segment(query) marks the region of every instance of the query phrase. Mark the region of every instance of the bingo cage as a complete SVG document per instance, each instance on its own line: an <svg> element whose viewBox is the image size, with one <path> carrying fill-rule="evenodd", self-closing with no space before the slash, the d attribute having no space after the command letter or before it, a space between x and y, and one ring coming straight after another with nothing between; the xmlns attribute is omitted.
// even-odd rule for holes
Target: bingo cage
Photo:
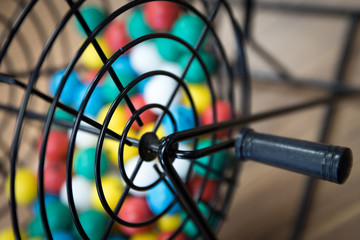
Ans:
<svg viewBox="0 0 360 240"><path fill-rule="evenodd" d="M251 32L256 8L276 8L284 11L317 12L338 15L341 9L325 9L298 6L292 8L285 4L272 5L266 2L211 0L188 1L182 0L161 1L145 0L123 1L108 0L98 1L72 0L15 0L1 1L0 70L0 150L2 204L1 217L12 221L0 235L1 239L138 239L214 239L226 218L234 192L238 191L237 182L243 160L251 160L311 176L294 231L293 240L300 236L314 180L318 178L341 184L346 181L352 166L352 151L348 148L261 133L251 126L257 122L317 106L327 107L327 117L318 128L322 130L319 142L325 142L335 103L341 99L356 99L360 90L344 83L342 68L347 59L360 11L348 11L350 26L342 53L340 68L334 82L304 81L294 78L269 54L256 41ZM257 74L250 72L245 51L249 46L275 69L275 75L262 75L257 78L267 79L264 83L320 89L324 94L316 98L253 114L251 108L253 79ZM274 83L274 76L281 80Z"/></svg>

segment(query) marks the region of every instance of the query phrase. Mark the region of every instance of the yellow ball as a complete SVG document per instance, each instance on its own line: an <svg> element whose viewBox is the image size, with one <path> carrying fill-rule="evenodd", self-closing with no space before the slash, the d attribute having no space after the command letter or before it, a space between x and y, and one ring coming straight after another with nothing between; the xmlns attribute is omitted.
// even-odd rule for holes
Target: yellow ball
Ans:
<svg viewBox="0 0 360 240"><path fill-rule="evenodd" d="M148 132L152 132L154 127L155 123L149 123L147 124L142 127L141 128L139 132L138 133L138 139L140 139L144 134ZM163 126L160 126L156 132L157 137L160 139L166 136L166 134Z"/></svg>
<svg viewBox="0 0 360 240"><path fill-rule="evenodd" d="M90 69L96 70L100 69L103 65L103 63L96 50L93 45L94 44L89 44L88 46L83 53L81 57L81 61L85 67L89 68ZM108 59L111 55L111 51L105 40L101 38L96 39L102 50L105 54Z"/></svg>
<svg viewBox="0 0 360 240"><path fill-rule="evenodd" d="M37 195L37 182L36 175L32 172L29 170L22 168L21 168L16 171L15 184L15 195L17 203L21 205L24 205L32 203L35 199ZM6 192L9 199L10 197L10 174L7 178L6 183Z"/></svg>
<svg viewBox="0 0 360 240"><path fill-rule="evenodd" d="M15 236L14 236L12 228L11 229L10 227L5 229L0 232L0 240L15 240ZM24 235L20 230L20 233L21 239L25 239L24 236Z"/></svg>
<svg viewBox="0 0 360 240"><path fill-rule="evenodd" d="M207 86L206 85L198 84L188 84L188 87L195 106L197 111L199 115L203 114L206 109L210 106L212 101L211 98L210 92ZM186 94L184 92L184 103L185 105L190 107L190 102Z"/></svg>
<svg viewBox="0 0 360 240"><path fill-rule="evenodd" d="M127 122L127 120L124 107L122 106L118 106L115 111L111 118L108 128L117 133L121 134ZM97 120L101 123L103 123L109 109L111 105L109 104L107 105L105 105L99 112L97 116Z"/></svg>
<svg viewBox="0 0 360 240"><path fill-rule="evenodd" d="M113 164L117 166L118 164L118 155L119 145L119 141L107 138L108 139L105 139L103 147L106 152L108 157ZM138 148L131 146L125 145L124 148L123 159L125 164L129 159L130 159L137 155L138 153Z"/></svg>
<svg viewBox="0 0 360 240"><path fill-rule="evenodd" d="M130 240L157 240L158 236L155 232L148 231L150 232L139 233L135 234L130 237Z"/></svg>
<svg viewBox="0 0 360 240"><path fill-rule="evenodd" d="M123 185L121 180L119 177L112 175L107 175L109 176L104 176L102 179L102 186L104 194L108 204L112 210L114 210L120 198L123 191ZM94 184L92 189L91 196L92 204L94 208L101 211L105 211L101 203L97 190L96 185Z"/></svg>
<svg viewBox="0 0 360 240"><path fill-rule="evenodd" d="M182 221L180 214L169 215L167 214L158 219L157 224L158 227L160 231L165 232L170 232L174 231L181 225Z"/></svg>

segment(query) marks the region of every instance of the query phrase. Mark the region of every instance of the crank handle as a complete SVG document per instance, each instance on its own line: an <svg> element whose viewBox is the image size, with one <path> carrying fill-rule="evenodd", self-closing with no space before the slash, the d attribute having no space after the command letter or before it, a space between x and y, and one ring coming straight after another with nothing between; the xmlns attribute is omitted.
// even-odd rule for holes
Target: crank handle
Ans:
<svg viewBox="0 0 360 240"><path fill-rule="evenodd" d="M250 129L245 128L240 131L235 143L236 145L235 149L237 158L252 160L273 166L318 178L341 184L345 182L349 175L352 167L352 151L348 148L328 145L300 140L293 139L257 133Z"/></svg>

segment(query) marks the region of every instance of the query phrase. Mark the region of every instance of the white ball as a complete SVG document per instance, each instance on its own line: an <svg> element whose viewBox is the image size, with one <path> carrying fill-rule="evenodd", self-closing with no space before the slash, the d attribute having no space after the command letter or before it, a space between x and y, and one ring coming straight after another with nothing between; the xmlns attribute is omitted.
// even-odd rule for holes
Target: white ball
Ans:
<svg viewBox="0 0 360 240"><path fill-rule="evenodd" d="M169 72L179 77L181 77L182 72L182 68L181 67L178 63L165 61L161 66L159 66L158 70L161 70Z"/></svg>
<svg viewBox="0 0 360 240"><path fill-rule="evenodd" d="M180 159L176 158L172 164L177 173L182 180L184 183L185 181L191 164L191 160L187 159ZM179 150L186 151L190 151L194 149L185 144L179 144ZM164 171L160 163L158 163L159 169L162 171Z"/></svg>
<svg viewBox="0 0 360 240"><path fill-rule="evenodd" d="M91 206L91 193L92 185L90 181L81 176L74 176L72 179L72 190L75 206L78 211L83 211L89 209ZM66 183L64 183L60 191L60 199L63 204L68 205L68 203Z"/></svg>
<svg viewBox="0 0 360 240"><path fill-rule="evenodd" d="M133 182L134 185L140 187L145 187L150 185L159 179L159 175L156 171L153 164L157 164L156 161L152 161L148 162L147 161L143 161L139 170L138 171L136 176ZM125 171L129 180L135 168L139 159L139 155L129 160L125 165ZM141 191L133 189L130 189L130 194L141 197L146 195L148 191Z"/></svg>
<svg viewBox="0 0 360 240"><path fill-rule="evenodd" d="M144 89L144 93L143 94L146 104L156 103L165 106L167 105L172 95L178 84L175 80L169 77L161 75L158 75L151 78L147 83ZM176 106L180 104L182 99L181 88L179 88L177 93L174 98L170 106L172 107ZM158 108L150 108L156 114L160 114L164 111Z"/></svg>
<svg viewBox="0 0 360 240"><path fill-rule="evenodd" d="M139 75L150 71L157 70L162 65L164 61L158 52L155 44L150 42L144 42L135 46L132 50L129 55L130 61L132 67Z"/></svg>
<svg viewBox="0 0 360 240"><path fill-rule="evenodd" d="M192 162L188 159L178 159L176 158L173 163L173 166L175 169L180 178L185 182L187 174L189 170L191 163ZM180 144L179 149L180 150L186 151L190 151L193 150L192 148L185 144Z"/></svg>
<svg viewBox="0 0 360 240"><path fill-rule="evenodd" d="M77 135L75 141L76 147L83 148L93 147L96 146L98 139L98 135L87 132L79 129L77 132ZM84 122L82 122L81 121L80 126L89 127L91 127L92 126ZM71 132L72 134L72 129L69 129L68 134L70 138Z"/></svg>

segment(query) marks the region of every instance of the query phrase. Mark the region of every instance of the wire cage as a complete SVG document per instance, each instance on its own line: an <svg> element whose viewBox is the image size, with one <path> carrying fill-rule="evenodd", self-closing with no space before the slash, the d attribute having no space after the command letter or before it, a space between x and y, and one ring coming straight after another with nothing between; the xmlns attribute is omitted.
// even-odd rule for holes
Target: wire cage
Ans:
<svg viewBox="0 0 360 240"><path fill-rule="evenodd" d="M333 104L338 99L358 96L359 90L339 81L333 84L291 78L290 74L256 42L251 33L254 10L253 1L238 2L216 1L186 1L182 0L162 1L141 0L135 1L77 1L18 0L1 3L0 67L1 87L0 105L1 175L1 221L11 221L11 229L2 233L4 237L60 239L125 239L129 238L162 239L214 239L229 211L243 160L248 159L342 184L350 173L352 158L351 149L254 132L249 126L260 121L316 106L329 106L327 119L331 119ZM250 111L252 87L245 50L247 43L275 68L284 84L323 89L326 94L318 98L254 114ZM307 207L305 196L294 235L299 237ZM328 123L324 121L321 142L326 142ZM244 12L244 28L239 27L238 11ZM308 189L308 196L313 184L312 179ZM335 80L342 79L341 71ZM349 39L344 46L351 46ZM344 59L350 50L346 48Z"/></svg>

